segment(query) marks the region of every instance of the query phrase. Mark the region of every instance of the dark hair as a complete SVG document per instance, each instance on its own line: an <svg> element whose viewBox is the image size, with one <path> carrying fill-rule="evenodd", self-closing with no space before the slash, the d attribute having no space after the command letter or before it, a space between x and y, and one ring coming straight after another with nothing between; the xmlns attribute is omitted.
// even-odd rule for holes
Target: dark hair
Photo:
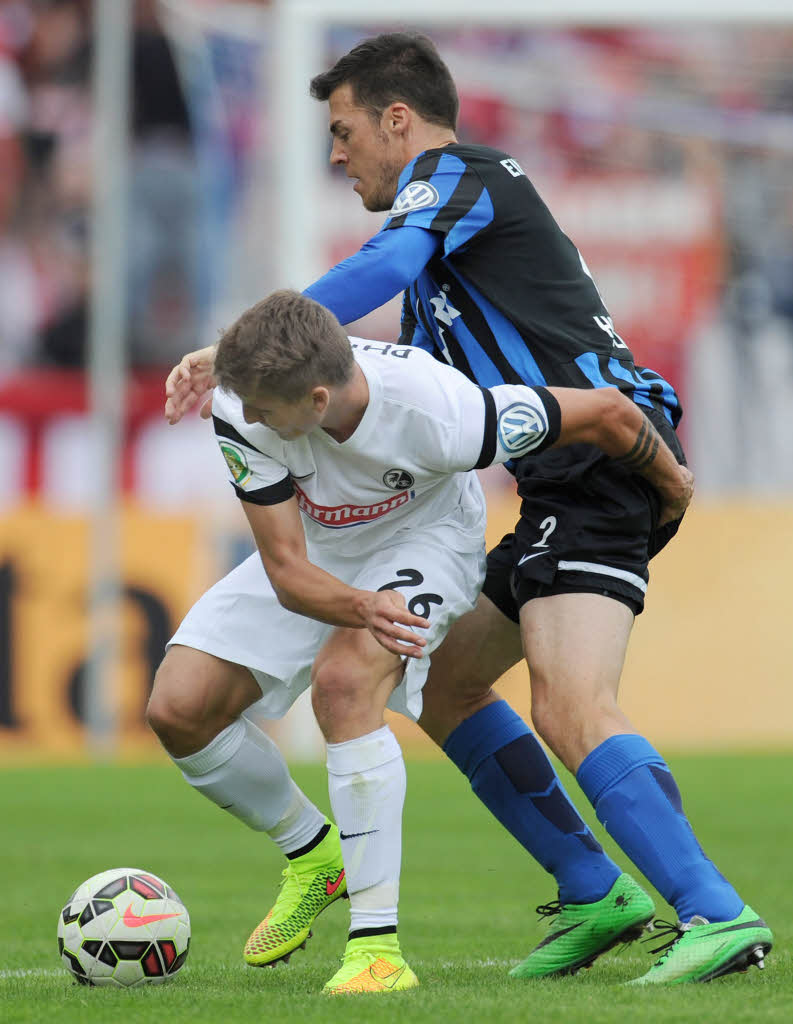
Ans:
<svg viewBox="0 0 793 1024"><path fill-rule="evenodd" d="M247 309L222 335L215 357L215 377L222 388L239 395L261 392L275 395L287 402L299 401L315 386L341 386L349 380L353 372L354 360L348 336L333 313L312 299L290 290L279 290Z"/></svg>
<svg viewBox="0 0 793 1024"><path fill-rule="evenodd" d="M403 101L428 122L455 130L459 106L456 88L448 68L441 58L434 44L428 37L414 33L386 33L363 41L338 60L330 70L314 77L309 85L312 97L325 102L339 86L350 83L355 101L377 120L389 105L397 101Z"/></svg>

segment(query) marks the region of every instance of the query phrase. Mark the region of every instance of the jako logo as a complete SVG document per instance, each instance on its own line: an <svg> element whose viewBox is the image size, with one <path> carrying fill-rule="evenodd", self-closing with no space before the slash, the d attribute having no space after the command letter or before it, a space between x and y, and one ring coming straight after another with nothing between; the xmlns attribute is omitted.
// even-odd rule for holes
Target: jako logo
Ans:
<svg viewBox="0 0 793 1024"><path fill-rule="evenodd" d="M439 201L439 193L431 183L423 181L412 181L398 194L388 216L394 217L406 214L410 212L435 206Z"/></svg>
<svg viewBox="0 0 793 1024"><path fill-rule="evenodd" d="M513 455L521 455L535 448L545 438L548 428L547 421L540 410L523 403L513 403L501 412L498 421L498 433L500 442L505 451Z"/></svg>

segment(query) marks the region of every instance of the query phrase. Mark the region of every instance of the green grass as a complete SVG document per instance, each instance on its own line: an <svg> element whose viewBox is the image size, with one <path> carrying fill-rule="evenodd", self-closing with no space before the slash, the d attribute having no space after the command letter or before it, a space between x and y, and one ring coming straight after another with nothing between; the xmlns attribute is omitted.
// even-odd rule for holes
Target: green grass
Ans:
<svg viewBox="0 0 793 1024"><path fill-rule="evenodd" d="M0 1019L10 1022L180 1022L391 1022L587 1022L790 1021L793 1002L793 884L790 867L793 836L789 781L793 772L793 755L672 757L688 813L706 850L775 931L775 946L764 973L754 970L709 984L648 991L622 988L619 983L644 972L653 960L640 944L610 954L574 978L530 983L509 980L507 972L545 933L532 908L555 897L552 882L495 823L471 795L466 782L447 762L413 762L408 765L408 797L405 816L400 934L403 950L422 982L420 989L398 995L329 1000L318 992L336 968L346 938L347 903L334 904L320 919L307 949L273 971L245 968L240 953L245 938L269 906L284 862L274 847L193 793L170 764L7 767L1 771L3 940L0 958ZM165 877L184 898L192 917L193 941L186 968L171 984L137 991L90 989L75 985L59 965L55 937L58 910L77 884L98 870L121 865L143 866ZM322 807L328 807L323 765L296 766L294 777ZM673 912L658 900L659 916L673 918ZM587 806L585 816L603 834Z"/></svg>

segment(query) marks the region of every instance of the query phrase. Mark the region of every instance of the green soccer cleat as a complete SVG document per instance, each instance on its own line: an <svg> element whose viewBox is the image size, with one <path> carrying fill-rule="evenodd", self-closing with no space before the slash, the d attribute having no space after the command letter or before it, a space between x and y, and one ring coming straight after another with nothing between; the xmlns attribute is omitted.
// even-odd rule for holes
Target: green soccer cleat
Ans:
<svg viewBox="0 0 793 1024"><path fill-rule="evenodd" d="M396 934L357 938L348 940L341 967L324 987L323 992L329 995L396 992L419 986L418 978L402 958Z"/></svg>
<svg viewBox="0 0 793 1024"><path fill-rule="evenodd" d="M287 962L295 949L304 947L311 934L311 926L318 915L332 903L347 894L347 890L338 829L331 823L330 831L316 847L304 856L291 860L283 873L283 880L280 892L274 904L264 919L253 932L245 944L243 955L245 961L251 966L272 966L281 961Z"/></svg>
<svg viewBox="0 0 793 1024"><path fill-rule="evenodd" d="M765 955L772 947L773 935L767 925L749 906L745 906L740 915L732 921L711 923L697 914L687 923L671 924L660 920L656 923L667 929L660 934L675 933L670 942L654 949L654 954L666 950L647 973L627 983L631 985L666 984L677 984L685 982L706 982L733 972L744 972L753 964L762 969Z"/></svg>
<svg viewBox="0 0 793 1024"><path fill-rule="evenodd" d="M583 967L588 967L603 953L620 943L627 944L640 936L654 914L654 904L649 895L627 874L623 873L619 876L606 896L594 903L561 905L559 901L536 908L541 916L558 915L548 934L523 962L514 967L509 973L512 978L535 978L573 974Z"/></svg>

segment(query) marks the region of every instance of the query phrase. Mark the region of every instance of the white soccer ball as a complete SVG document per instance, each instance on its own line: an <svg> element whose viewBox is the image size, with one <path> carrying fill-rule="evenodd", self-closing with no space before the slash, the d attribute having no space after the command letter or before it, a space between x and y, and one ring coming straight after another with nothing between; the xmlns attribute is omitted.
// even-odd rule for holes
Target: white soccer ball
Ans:
<svg viewBox="0 0 793 1024"><path fill-rule="evenodd" d="M165 981L178 972L187 958L191 931L188 911L171 887L159 877L145 870L123 867L100 872L82 883L67 901L60 914L57 929L58 947L62 962L78 982L85 985L129 987Z"/></svg>

